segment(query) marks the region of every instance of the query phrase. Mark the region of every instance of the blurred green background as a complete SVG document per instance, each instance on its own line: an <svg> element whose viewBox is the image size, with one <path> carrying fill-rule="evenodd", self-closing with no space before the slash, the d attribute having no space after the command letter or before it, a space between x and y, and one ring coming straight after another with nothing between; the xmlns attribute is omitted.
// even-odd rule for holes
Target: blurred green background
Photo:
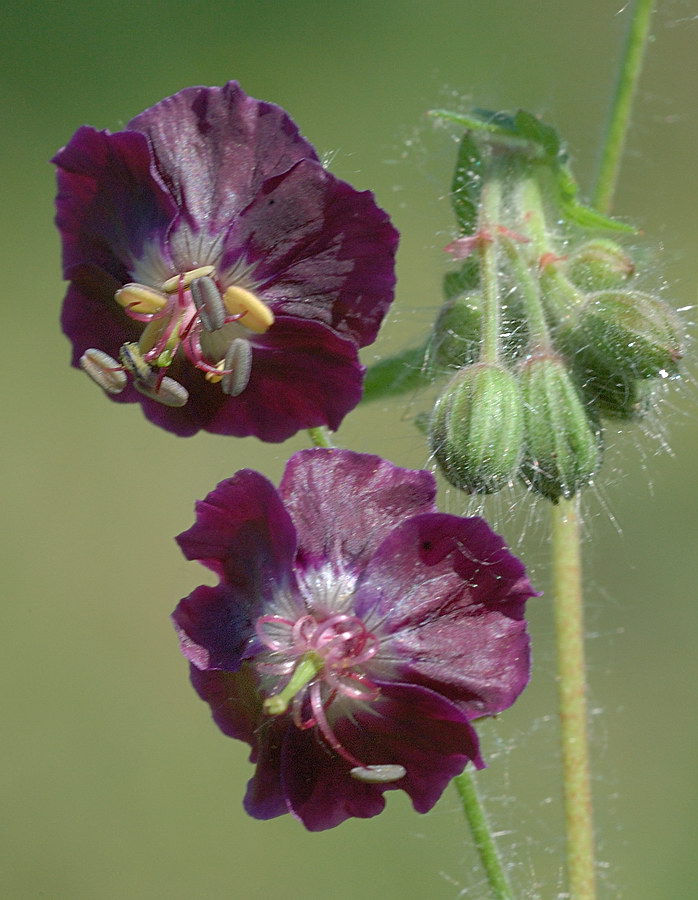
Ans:
<svg viewBox="0 0 698 900"><path fill-rule="evenodd" d="M208 436L180 439L149 426L136 407L116 407L68 364L69 346L57 324L62 293L50 157L83 122L116 130L142 109L185 86L239 80L248 93L284 105L321 152L333 152L332 170L361 188L371 187L402 229L398 300L388 328L365 360L423 337L435 312L452 224L447 198L454 144L427 122L424 110L436 106L528 107L558 127L569 142L581 185L589 186L629 9L623 0L422 0L147 2L14 1L3 3L0 93L3 165L2 229L6 355L3 361L4 576L0 896L70 900L268 898L483 898L487 896L452 792L427 817L416 816L402 794L392 793L382 816L313 836L288 817L260 824L242 813L247 749L221 736L191 689L167 618L176 601L205 577L201 568L183 561L171 537L191 524L193 502L241 466L253 465L277 481L287 455L308 443L303 434L283 446ZM690 380L669 394L659 428L615 435L599 486L586 500L587 605L596 797L602 897L650 900L698 896L695 878L698 585L695 391ZM668 0L659 6L615 210L640 225L672 287L666 294L678 308L693 305L696 291L696 151L698 144L695 55L698 15L695 0ZM520 898L562 897L561 832L550 598L531 602L536 666L532 686L512 711L481 729L490 768L480 777ZM339 442L416 468L429 462L423 440L407 419L416 406L410 401L359 409L342 427ZM509 496L491 504L497 526L532 566L537 586L548 585L546 506L509 515ZM444 491L444 509L465 511L464 497Z"/></svg>

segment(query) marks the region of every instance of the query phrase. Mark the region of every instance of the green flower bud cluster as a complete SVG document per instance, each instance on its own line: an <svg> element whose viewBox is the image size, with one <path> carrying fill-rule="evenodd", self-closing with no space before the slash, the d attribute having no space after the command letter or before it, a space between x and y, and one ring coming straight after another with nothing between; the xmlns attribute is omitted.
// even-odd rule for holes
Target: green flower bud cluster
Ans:
<svg viewBox="0 0 698 900"><path fill-rule="evenodd" d="M444 284L445 301L426 346L425 360L433 374L450 373L450 380L433 409L429 432L432 452L447 479L457 487L475 493L492 493L519 478L532 490L554 502L572 497L595 477L602 461L602 420L638 420L648 412L660 381L677 375L682 354L682 324L676 315L659 296L636 289L636 265L627 250L607 233L630 229L579 204L563 148L555 132L525 112L512 117L455 118L468 126L460 148L452 190L453 205L461 235L446 249L462 262L458 271L447 274Z"/></svg>

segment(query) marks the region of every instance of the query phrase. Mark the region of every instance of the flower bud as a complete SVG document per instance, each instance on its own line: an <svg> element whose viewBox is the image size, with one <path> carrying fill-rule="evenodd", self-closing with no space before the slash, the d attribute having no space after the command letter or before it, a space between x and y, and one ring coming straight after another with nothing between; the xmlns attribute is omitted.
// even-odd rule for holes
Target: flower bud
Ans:
<svg viewBox="0 0 698 900"><path fill-rule="evenodd" d="M678 363L683 354L682 345L681 324L676 315L664 302L648 294L635 291L607 291L590 295L579 317L579 325L584 337L583 354L588 350L591 359L604 359L607 368L630 373L639 378L648 378L678 374Z"/></svg>
<svg viewBox="0 0 698 900"><path fill-rule="evenodd" d="M477 361L479 354L482 314L481 310L482 298L478 293L472 293L450 299L442 306L433 330L430 345L430 362L433 368L461 368Z"/></svg>
<svg viewBox="0 0 698 900"><path fill-rule="evenodd" d="M569 499L584 485L591 481L601 462L600 430L589 418L581 398L561 359L553 354L541 354L530 358L522 365L520 382L524 403L525 438L525 451L521 469L522 476L531 489L556 503L561 497Z"/></svg>
<svg viewBox="0 0 698 900"><path fill-rule="evenodd" d="M635 272L635 264L620 245L608 239L596 238L586 242L579 247L568 257L565 267L565 273L575 285L588 292L622 287Z"/></svg>
<svg viewBox="0 0 698 900"><path fill-rule="evenodd" d="M489 493L497 491L510 482L516 473L521 455L523 438L523 406L518 382L511 372L499 365L481 363L462 369L449 384L434 410L430 430L431 448L439 465L447 478L454 486L473 493Z"/></svg>

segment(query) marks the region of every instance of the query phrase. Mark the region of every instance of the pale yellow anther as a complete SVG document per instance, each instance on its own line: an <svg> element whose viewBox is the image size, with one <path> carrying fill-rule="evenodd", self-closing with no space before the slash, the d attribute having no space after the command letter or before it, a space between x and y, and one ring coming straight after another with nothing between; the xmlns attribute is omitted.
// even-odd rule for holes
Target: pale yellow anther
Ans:
<svg viewBox="0 0 698 900"><path fill-rule="evenodd" d="M226 308L231 315L246 314L240 319L240 323L255 333L265 333L274 322L274 314L268 306L253 293L241 287L232 285L228 287L223 295L223 301Z"/></svg>
<svg viewBox="0 0 698 900"><path fill-rule="evenodd" d="M209 371L205 373L205 378L209 383L216 384L222 381L223 375L214 373ZM215 367L221 372L224 370L225 364L224 360L221 360Z"/></svg>
<svg viewBox="0 0 698 900"><path fill-rule="evenodd" d="M207 265L197 268L174 276L165 281L162 285L162 290L168 293L174 293L178 290L180 283L180 276L182 279L182 285L184 289L187 289L195 279L205 276L211 276L215 271L214 266Z"/></svg>
<svg viewBox="0 0 698 900"><path fill-rule="evenodd" d="M137 313L146 314L153 314L158 312L167 304L167 298L161 293L144 285L133 283L129 283L115 293L115 301L122 307Z"/></svg>

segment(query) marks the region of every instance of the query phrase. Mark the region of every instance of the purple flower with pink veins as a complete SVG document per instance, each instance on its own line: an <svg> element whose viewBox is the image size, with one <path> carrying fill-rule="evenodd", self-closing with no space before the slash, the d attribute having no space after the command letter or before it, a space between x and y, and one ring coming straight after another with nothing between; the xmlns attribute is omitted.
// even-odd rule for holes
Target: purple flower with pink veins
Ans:
<svg viewBox="0 0 698 900"><path fill-rule="evenodd" d="M430 472L401 469L375 456L340 450L314 449L293 455L278 490L259 473L246 469L219 484L197 507L197 523L177 538L187 558L200 560L221 578L217 587L201 586L179 604L173 617L196 691L210 705L215 722L226 735L248 742L256 771L249 784L244 806L253 817L266 819L290 812L312 831L333 827L350 817L371 817L383 811L385 790L404 789L418 813L430 810L450 780L470 762L483 766L473 721L508 709L528 682L530 663L523 607L534 594L522 564L483 520L439 513L434 504L436 485Z"/></svg>
<svg viewBox="0 0 698 900"><path fill-rule="evenodd" d="M221 88L189 87L133 118L124 131L112 133L82 126L54 159L58 169L57 223L62 235L64 275L70 282L62 313L63 328L73 344L73 364L84 369L114 401L140 402L148 419L182 436L201 430L280 442L302 428L337 425L361 398L363 371L357 350L373 341L393 296L397 233L369 191L361 192L328 173L288 115L277 106L248 97L234 81Z"/></svg>

